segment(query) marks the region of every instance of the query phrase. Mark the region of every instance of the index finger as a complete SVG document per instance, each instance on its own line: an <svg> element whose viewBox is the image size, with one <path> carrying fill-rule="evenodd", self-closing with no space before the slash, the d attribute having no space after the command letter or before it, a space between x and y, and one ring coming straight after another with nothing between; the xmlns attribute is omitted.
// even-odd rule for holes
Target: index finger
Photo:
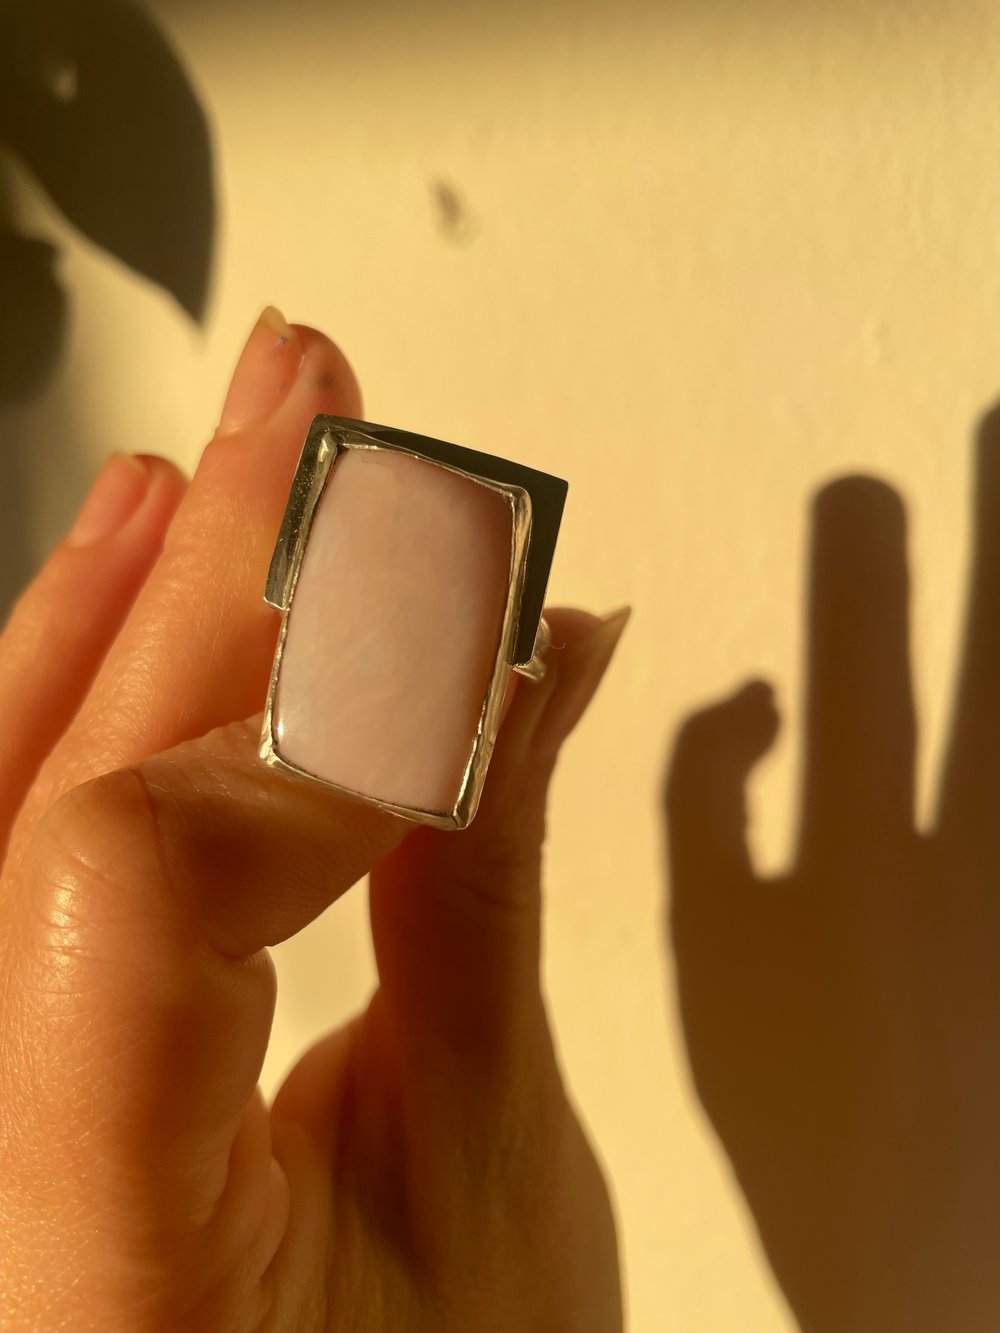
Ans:
<svg viewBox="0 0 1000 1333"><path fill-rule="evenodd" d="M263 600L266 573L298 455L310 420L319 412L360 415L360 394L354 375L339 349L321 333L299 325L276 329L272 312L258 320L238 366L229 403L239 385L247 389L242 401L256 411L258 420L216 435L206 448L186 496L173 521L163 551L75 719L43 767L19 824L16 841L20 843L55 798L83 781L147 757L259 711L264 701L278 627L278 616Z"/></svg>

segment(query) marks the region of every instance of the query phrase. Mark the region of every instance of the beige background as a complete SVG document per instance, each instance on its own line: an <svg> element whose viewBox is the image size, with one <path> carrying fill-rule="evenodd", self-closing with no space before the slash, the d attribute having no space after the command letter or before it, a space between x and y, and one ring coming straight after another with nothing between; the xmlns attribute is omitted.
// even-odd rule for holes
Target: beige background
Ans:
<svg viewBox="0 0 1000 1333"><path fill-rule="evenodd" d="M793 1326L756 1243L752 1220L690 1087L661 916L665 899L658 789L671 739L684 713L754 672L775 681L786 726L752 786L755 847L767 868L780 868L792 842L799 744L804 557L809 497L828 478L854 469L880 474L900 491L910 512L922 807L927 810L948 713L965 574L972 429L1000 388L999 9L980 0L957 3L586 3L240 4L182 0L156 8L203 100L213 129L221 198L219 262L206 329L197 332L168 299L65 228L25 176L20 187L21 216L65 245L62 273L75 298L66 356L45 400L7 411L6 430L37 441L37 556L56 536L67 513L58 444L68 432L91 473L110 449L164 451L190 467L211 427L242 338L263 303L328 330L345 348L364 384L369 417L511 456L568 477L572 488L549 596L603 610L631 601L636 613L612 672L557 774L548 862L546 980L566 1070L613 1179L622 1236L632 1329L777 1333ZM269 1090L303 1043L362 1003L373 978L360 889L277 953L282 991L265 1081Z"/></svg>

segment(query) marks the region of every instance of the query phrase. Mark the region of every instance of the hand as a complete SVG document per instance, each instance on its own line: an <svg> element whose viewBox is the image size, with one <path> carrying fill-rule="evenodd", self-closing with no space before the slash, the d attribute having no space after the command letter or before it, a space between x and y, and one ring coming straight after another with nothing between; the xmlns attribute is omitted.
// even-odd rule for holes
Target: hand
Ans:
<svg viewBox="0 0 1000 1333"><path fill-rule="evenodd" d="M806 1333L993 1333L1000 1325L1000 937L997 888L1000 863L996 770L1000 736L1000 416L992 415L983 430L978 544L964 668L934 831L921 834L914 820L915 732L908 651L908 599L903 508L890 488L866 478L845 479L820 493L814 518L805 771L798 854L791 874L766 884L754 872L745 839L744 782L775 734L777 719L768 687L756 683L688 721L677 741L667 795L672 881L672 926L684 1027L697 1089L730 1157L779 1281Z"/></svg>
<svg viewBox="0 0 1000 1333"><path fill-rule="evenodd" d="M0 642L0 824L6 844L0 1014L0 1326L9 1333L169 1330L190 1333L424 1333L613 1333L622 1326L615 1235L606 1186L561 1081L539 984L540 862L546 790L560 746L594 694L622 625L575 611L549 612L555 644L545 682L516 689L475 824L461 835L428 830L266 769L255 756L278 618L262 600L267 564L306 425L317 411L361 416L359 392L341 353L315 330L280 325L273 311L256 327L238 368L222 419L189 487L166 460L113 460L79 522L19 602ZM363 1014L315 1044L267 1107L257 1086L275 1005L275 973L267 948L301 929L373 866L370 907L380 986Z"/></svg>

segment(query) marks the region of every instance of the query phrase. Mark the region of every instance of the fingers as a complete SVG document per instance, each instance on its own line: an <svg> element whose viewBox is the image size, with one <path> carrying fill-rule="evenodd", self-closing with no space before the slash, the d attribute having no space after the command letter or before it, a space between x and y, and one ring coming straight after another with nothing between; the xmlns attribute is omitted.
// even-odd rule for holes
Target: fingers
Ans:
<svg viewBox="0 0 1000 1333"><path fill-rule="evenodd" d="M241 960L296 933L346 891L414 827L410 822L263 765L257 755L262 718L258 715L96 779L67 794L41 821L33 842L71 850L74 858L90 862L144 838L155 848L156 876L150 894L166 894L164 908L177 913L200 940L227 958ZM117 878L116 864L107 873Z"/></svg>
<svg viewBox="0 0 1000 1333"><path fill-rule="evenodd" d="M406 1028L407 1057L419 1062L426 1043L452 1050L475 1064L510 1069L509 1060L527 1057L522 1043L534 1036L547 1042L539 985L540 917L540 868L548 784L561 746L591 700L609 664L628 617L627 611L601 621L581 611L545 612L553 634L545 678L537 684L520 681L497 744L478 814L469 829L458 836L422 828L375 868L371 883L371 916L382 1003L391 1020Z"/></svg>
<svg viewBox="0 0 1000 1333"><path fill-rule="evenodd" d="M274 1010L274 972L265 948L301 928L399 843L412 824L261 765L255 756L260 722L255 717L92 780L66 793L36 826L13 892L18 947L8 954L7 994L18 995L18 1006L2 1015L13 1050L29 1031L47 1054L16 1086L24 1114L58 1117L67 1155L85 1134L89 1152L106 1155L114 1179L94 1181L91 1171L79 1188L109 1192L108 1200L88 1198L87 1208L125 1196L163 1200L155 1225L162 1235L184 1218L212 1216L225 1188L230 1151L259 1077ZM427 1039L459 1041L473 1005L479 1005L479 1036L491 1033L495 1051L504 1025L536 1032L538 1019L538 859L545 789L560 742L596 688L622 624L605 626L580 645L594 618L573 612L553 619L555 663L544 686L517 691L475 824L466 832L434 834L380 891L380 964L394 1004L408 1003L412 1022ZM107 1050L115 1050L115 1078L108 1080ZM524 1053L507 1038L508 1055Z"/></svg>
<svg viewBox="0 0 1000 1333"><path fill-rule="evenodd" d="M905 546L905 519L901 501L890 488L872 478L852 477L832 484L820 492L815 503L810 582L805 772L798 855L803 863L827 865L862 852L869 858L881 848L894 849L913 828L915 726L908 644L908 581Z"/></svg>
<svg viewBox="0 0 1000 1333"><path fill-rule="evenodd" d="M0 638L0 714L18 723L0 730L0 849L5 845L10 826L42 762L74 716L134 600L159 555L167 529L187 484L178 469L165 459L115 454L107 461L72 529L19 600Z"/></svg>
<svg viewBox="0 0 1000 1333"><path fill-rule="evenodd" d="M5 993L17 1000L0 1013L4 1050L45 1050L13 1080L0 1069L0 1099L31 1143L30 1125L52 1123L52 1153L33 1168L61 1181L85 1142L88 1169L65 1196L90 1214L157 1200L158 1215L149 1225L160 1239L213 1215L230 1170L230 1154L263 1065L275 1000L274 970L264 946L285 939L315 917L399 841L413 825L259 764L259 718L229 726L126 769L101 776L65 794L35 827L10 903L16 938L6 957Z"/></svg>
<svg viewBox="0 0 1000 1333"><path fill-rule="evenodd" d="M975 526L972 571L964 653L959 678L953 725L938 803L938 823L942 832L959 836L969 832L996 842L998 823L998 755L1000 751L1000 405L986 415L979 428L975 507Z"/></svg>
<svg viewBox="0 0 1000 1333"><path fill-rule="evenodd" d="M321 334L299 327L276 334L271 314L255 330L238 367L224 412L224 425L207 448L173 524L164 551L130 613L79 714L47 764L29 806L28 827L56 794L95 775L133 762L259 710L264 702L279 617L263 600L266 573L298 455L310 420L319 410L354 415L361 411L357 385L340 351Z"/></svg>
<svg viewBox="0 0 1000 1333"><path fill-rule="evenodd" d="M773 744L779 722L770 687L762 682L751 682L724 701L687 719L677 737L666 785L665 802L674 912L682 909L690 896L693 909L705 910L709 900L715 902L718 895L748 888L754 876L748 847L745 785L751 769Z"/></svg>

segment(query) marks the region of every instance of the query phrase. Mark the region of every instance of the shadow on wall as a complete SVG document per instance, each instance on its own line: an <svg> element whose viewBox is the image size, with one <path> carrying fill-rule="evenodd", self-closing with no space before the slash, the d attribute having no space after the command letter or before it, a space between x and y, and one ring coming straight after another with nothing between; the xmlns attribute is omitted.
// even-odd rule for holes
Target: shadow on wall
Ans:
<svg viewBox="0 0 1000 1333"><path fill-rule="evenodd" d="M757 682L687 720L676 739L665 792L671 887L670 921L683 1023L696 1088L731 1161L778 1279L805 1333L993 1333L1000 1325L1000 614L1000 407L982 421L979 443L975 557L964 659L934 831L924 836L913 828L915 725L910 676L904 506L894 491L871 478L851 477L826 487L815 500L811 562L805 767L797 861L787 878L765 883L754 874L745 839L744 781L775 735L777 719L769 688Z"/></svg>
<svg viewBox="0 0 1000 1333"><path fill-rule="evenodd" d="M214 203L210 141L205 117L177 58L145 10L131 0L0 0L0 285L5 313L0 333L0 408L28 400L44 390L59 362L70 301L54 270L57 249L45 239L19 233L3 157L18 159L75 227L88 239L170 292L193 319L201 320L206 302L214 233ZM0 615L30 574L26 461L38 441L0 439ZM45 442L72 451L72 422L64 439Z"/></svg>

